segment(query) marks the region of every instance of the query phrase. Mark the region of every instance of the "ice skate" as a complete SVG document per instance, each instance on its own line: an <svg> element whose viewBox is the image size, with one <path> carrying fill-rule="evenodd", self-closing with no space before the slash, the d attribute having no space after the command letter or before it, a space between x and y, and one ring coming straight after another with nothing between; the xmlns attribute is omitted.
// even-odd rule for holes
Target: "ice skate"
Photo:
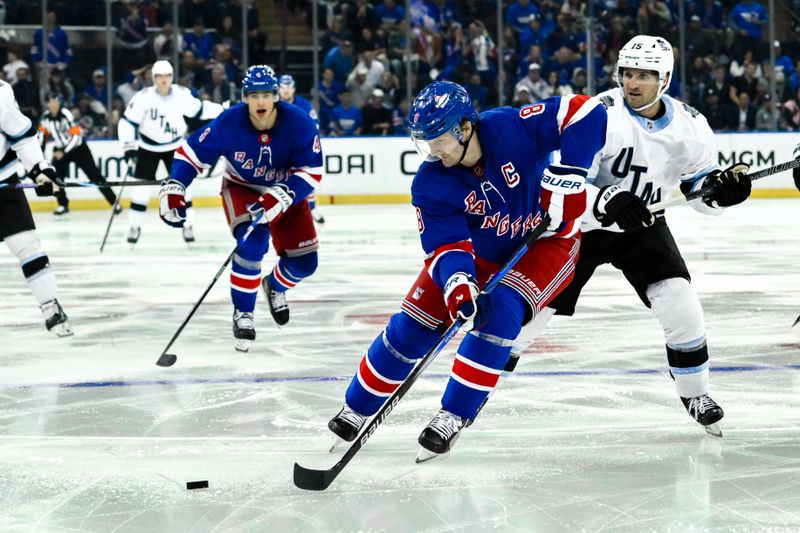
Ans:
<svg viewBox="0 0 800 533"><path fill-rule="evenodd" d="M141 232L141 227L130 227L130 229L127 238L127 242L132 244L136 244L140 238Z"/></svg>
<svg viewBox="0 0 800 533"><path fill-rule="evenodd" d="M262 281L262 287L265 293L269 306L270 312L277 325L282 326L288 323L290 316L288 303L286 297L285 292L277 292L273 290L269 282L269 276L265 276Z"/></svg>
<svg viewBox="0 0 800 533"><path fill-rule="evenodd" d="M193 227L185 225L182 228L182 234L183 238L186 243L190 243L195 241L195 235L194 237Z"/></svg>
<svg viewBox="0 0 800 533"><path fill-rule="evenodd" d="M328 427L335 435L335 436L329 451L333 452L336 446L344 442L352 442L357 436L367 419L367 417L361 415L345 404L338 414L329 421Z"/></svg>
<svg viewBox="0 0 800 533"><path fill-rule="evenodd" d="M460 417L442 408L419 436L418 441L422 448L418 453L416 460L417 463L423 463L447 453L450 451L458 438L462 429L469 425L469 420Z"/></svg>
<svg viewBox="0 0 800 533"><path fill-rule="evenodd" d="M41 308L46 320L45 324L48 331L51 331L60 337L73 335L67 316L57 300L53 299L43 304Z"/></svg>
<svg viewBox="0 0 800 533"><path fill-rule="evenodd" d="M316 208L311 210L312 217L315 223L320 224L324 224L325 220L323 216L319 213L319 212Z"/></svg>
<svg viewBox="0 0 800 533"><path fill-rule="evenodd" d="M60 205L54 210L53 214L57 216L60 216L69 213L69 209L68 207L63 205Z"/></svg>
<svg viewBox="0 0 800 533"><path fill-rule="evenodd" d="M702 425L707 433L713 436L723 437L719 422L724 417L724 412L721 407L714 402L706 393L698 397L688 398L681 397L681 400L689 415Z"/></svg>
<svg viewBox="0 0 800 533"><path fill-rule="evenodd" d="M251 344L256 337L256 333L254 323L254 317L253 313L245 312L234 310L233 319L233 335L236 340L235 349L241 352L248 352Z"/></svg>

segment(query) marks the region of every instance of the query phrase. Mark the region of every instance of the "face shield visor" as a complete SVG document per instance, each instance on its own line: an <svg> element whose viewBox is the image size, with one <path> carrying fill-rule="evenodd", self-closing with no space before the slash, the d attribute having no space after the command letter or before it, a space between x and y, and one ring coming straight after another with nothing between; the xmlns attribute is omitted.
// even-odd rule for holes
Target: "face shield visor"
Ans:
<svg viewBox="0 0 800 533"><path fill-rule="evenodd" d="M424 157L426 161L431 162L441 160L449 154L457 154L457 151L463 147L456 136L451 130L435 138L427 140L420 138L412 132L411 138L414 143L418 153Z"/></svg>

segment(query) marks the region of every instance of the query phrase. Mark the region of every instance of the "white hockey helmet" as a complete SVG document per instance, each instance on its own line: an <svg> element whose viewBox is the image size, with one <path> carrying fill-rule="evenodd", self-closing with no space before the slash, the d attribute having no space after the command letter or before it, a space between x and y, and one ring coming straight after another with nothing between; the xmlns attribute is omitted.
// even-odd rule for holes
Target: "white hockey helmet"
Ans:
<svg viewBox="0 0 800 533"><path fill-rule="evenodd" d="M155 77L157 75L166 75L173 76L173 68L169 61L163 60L159 60L154 63L151 70L151 74Z"/></svg>
<svg viewBox="0 0 800 533"><path fill-rule="evenodd" d="M674 65L674 57L672 48L669 42L660 37L645 35L637 35L630 40L619 50L617 63L614 72L614 79L618 86L622 87L622 68L633 68L658 72L660 86L655 101L634 110L640 111L649 107L656 103L667 90L671 81Z"/></svg>

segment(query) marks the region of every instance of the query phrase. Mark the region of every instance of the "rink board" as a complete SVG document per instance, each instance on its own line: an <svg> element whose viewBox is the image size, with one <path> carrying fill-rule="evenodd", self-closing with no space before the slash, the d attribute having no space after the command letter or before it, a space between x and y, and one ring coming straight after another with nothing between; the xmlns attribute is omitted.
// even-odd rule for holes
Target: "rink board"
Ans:
<svg viewBox="0 0 800 533"><path fill-rule="evenodd" d="M357 138L326 138L322 140L325 168L323 181L318 191L319 204L402 203L408 202L411 180L421 161L410 140L404 137L361 137ZM785 132L765 133L717 134L720 166L725 167L736 161L741 161L750 165L753 172L791 159L793 150L800 139L796 134ZM111 180L121 179L125 169L121 144L117 141L90 141L89 145L104 175ZM754 183L754 197L800 197L800 193L794 188L790 175L786 173L762 179ZM193 186L196 206L219 206L219 188L223 165L219 164L209 173L210 178L197 180ZM105 204L94 190L72 189L69 193L72 201L71 208L106 208ZM40 199L31 194L30 198L35 209L47 210L55 205L53 199ZM87 178L71 164L69 178ZM159 172L159 179L167 175L162 166Z"/></svg>

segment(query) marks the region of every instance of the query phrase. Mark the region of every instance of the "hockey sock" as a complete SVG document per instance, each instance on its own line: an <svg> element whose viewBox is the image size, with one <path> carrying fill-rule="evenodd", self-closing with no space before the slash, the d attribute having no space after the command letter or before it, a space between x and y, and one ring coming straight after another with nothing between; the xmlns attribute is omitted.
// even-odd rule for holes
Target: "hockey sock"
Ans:
<svg viewBox="0 0 800 533"><path fill-rule="evenodd" d="M496 385L509 357L513 341L519 334L527 305L520 294L505 285L500 285L490 294L492 309L492 315L488 322L469 332L459 346L448 383L442 398L442 407L461 418L473 419L486 398Z"/></svg>
<svg viewBox="0 0 800 533"><path fill-rule="evenodd" d="M269 282L273 290L277 292L284 292L294 287L303 279L313 274L317 267L317 255L316 251L299 256L282 256L274 268L269 278Z"/></svg>
<svg viewBox="0 0 800 533"><path fill-rule="evenodd" d="M312 211L316 208L316 196L312 194L307 197L309 206Z"/></svg>
<svg viewBox="0 0 800 533"><path fill-rule="evenodd" d="M151 187L136 187L132 189L131 198L131 204L129 212L129 221L130 227L141 227L142 223L144 220L146 209L152 194Z"/></svg>
<svg viewBox="0 0 800 533"><path fill-rule="evenodd" d="M423 326L404 313L400 312L392 316L387 327L372 343L360 363L358 369L347 390L345 400L349 407L364 416L370 416L375 413L410 373L418 359L424 355L439 339L438 333Z"/></svg>
<svg viewBox="0 0 800 533"><path fill-rule="evenodd" d="M254 311L261 279L261 262L249 261L235 254L233 259L230 278L231 284L231 299L235 308L239 311L252 313Z"/></svg>
<svg viewBox="0 0 800 533"><path fill-rule="evenodd" d="M709 385L709 360L707 347L704 340L700 347L676 349L666 345L667 356L671 373L675 380L675 384L678 395L684 398L691 398L707 394Z"/></svg>
<svg viewBox="0 0 800 533"><path fill-rule="evenodd" d="M28 230L6 237L5 241L9 249L19 260L23 274L39 305L57 298L57 286L54 272L50 266L48 257L41 248L41 244L34 231Z"/></svg>

